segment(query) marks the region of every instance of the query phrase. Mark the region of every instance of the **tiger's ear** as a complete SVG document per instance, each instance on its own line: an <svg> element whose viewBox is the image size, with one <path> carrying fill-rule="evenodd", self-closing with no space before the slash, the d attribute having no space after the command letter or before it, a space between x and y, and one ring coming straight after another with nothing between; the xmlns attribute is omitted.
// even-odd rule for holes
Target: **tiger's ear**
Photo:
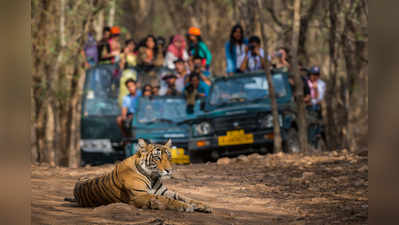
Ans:
<svg viewBox="0 0 399 225"><path fill-rule="evenodd" d="M172 140L170 138L165 145L166 146L164 147L171 148L172 144Z"/></svg>

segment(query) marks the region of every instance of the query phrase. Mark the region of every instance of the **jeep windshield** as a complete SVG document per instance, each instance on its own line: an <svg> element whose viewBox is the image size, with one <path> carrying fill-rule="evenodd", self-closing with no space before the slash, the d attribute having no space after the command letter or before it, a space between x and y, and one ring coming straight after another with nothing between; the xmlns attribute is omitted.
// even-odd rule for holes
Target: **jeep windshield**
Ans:
<svg viewBox="0 0 399 225"><path fill-rule="evenodd" d="M209 98L209 104L212 106L221 106L228 105L236 103L249 102L263 101L265 99L269 98L269 88L266 77L263 73L258 75L246 76L240 76L217 80L213 85ZM273 76L273 82L277 97L280 98L285 97L288 93L284 81L283 74L277 74Z"/></svg>
<svg viewBox="0 0 399 225"><path fill-rule="evenodd" d="M151 98L145 97L140 97L138 104L137 113L137 123L149 124L166 122L167 123L174 123L179 122L185 119L187 115L186 112L186 103L183 97L155 97Z"/></svg>
<svg viewBox="0 0 399 225"><path fill-rule="evenodd" d="M118 102L119 80L114 78L112 74L114 67L110 66L100 66L95 68L88 71L86 76L86 80L84 90L83 111L85 116L96 115L120 115L120 108Z"/></svg>

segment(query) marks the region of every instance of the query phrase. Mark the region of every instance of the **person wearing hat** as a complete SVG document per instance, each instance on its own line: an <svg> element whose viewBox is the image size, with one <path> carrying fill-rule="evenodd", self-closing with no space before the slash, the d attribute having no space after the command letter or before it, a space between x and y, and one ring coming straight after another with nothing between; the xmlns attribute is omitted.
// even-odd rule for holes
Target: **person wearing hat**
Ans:
<svg viewBox="0 0 399 225"><path fill-rule="evenodd" d="M196 27L190 27L187 34L187 37L189 45L189 53L191 57L196 57L198 56L204 59L203 63L207 69L209 69L212 59L212 55L207 46L202 40L201 35L200 29Z"/></svg>
<svg viewBox="0 0 399 225"><path fill-rule="evenodd" d="M110 48L110 55L113 57L111 61L113 62L111 63L115 63L120 61L121 46L119 40L120 42L120 28L117 26L113 26L111 29L111 37L108 41Z"/></svg>
<svg viewBox="0 0 399 225"><path fill-rule="evenodd" d="M172 72L168 71L164 71L161 75L161 79L166 83L166 85L161 87L159 94L161 96L177 96L181 94L182 93L178 91L176 87L176 82L177 76Z"/></svg>
<svg viewBox="0 0 399 225"><path fill-rule="evenodd" d="M310 94L311 98L310 105L313 111L317 112L317 113L321 119L321 103L324 97L326 89L326 85L325 82L320 79L320 69L318 66L314 66L310 68L309 73L310 76L308 81L308 85L310 89Z"/></svg>

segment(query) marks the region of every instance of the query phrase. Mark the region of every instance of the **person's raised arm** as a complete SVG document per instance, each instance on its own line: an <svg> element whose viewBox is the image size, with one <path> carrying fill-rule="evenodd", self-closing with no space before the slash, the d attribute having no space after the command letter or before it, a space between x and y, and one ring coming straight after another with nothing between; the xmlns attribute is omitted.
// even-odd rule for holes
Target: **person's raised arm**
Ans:
<svg viewBox="0 0 399 225"><path fill-rule="evenodd" d="M248 46L246 46L245 49L245 55L244 59L241 64L240 68L241 69L239 70L243 72L247 70L248 60Z"/></svg>
<svg viewBox="0 0 399 225"><path fill-rule="evenodd" d="M266 67L265 64L264 55L265 57L263 49L259 48L258 47L257 53L260 57L261 66L264 71Z"/></svg>
<svg viewBox="0 0 399 225"><path fill-rule="evenodd" d="M200 72L201 79L209 86L211 86L212 83L210 79L201 73Z"/></svg>

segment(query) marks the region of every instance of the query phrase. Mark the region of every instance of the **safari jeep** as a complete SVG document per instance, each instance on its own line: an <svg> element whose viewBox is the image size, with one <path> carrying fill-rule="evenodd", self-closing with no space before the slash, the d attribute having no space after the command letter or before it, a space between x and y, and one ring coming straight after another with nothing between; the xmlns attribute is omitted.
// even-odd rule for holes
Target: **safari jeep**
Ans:
<svg viewBox="0 0 399 225"><path fill-rule="evenodd" d="M81 138L80 144L81 154L81 165L89 164L96 165L106 163L112 163L116 160L122 160L124 156L123 148L121 144L122 139L122 135L119 128L116 123L116 117L121 114L118 102L118 98L119 82L116 78L112 76L115 67L111 65L99 65L86 71L86 76L82 98L82 108L80 132Z"/></svg>
<svg viewBox="0 0 399 225"><path fill-rule="evenodd" d="M204 159L215 160L221 156L241 153L258 152L262 154L267 153L272 146L274 136L273 131L273 119L271 109L271 102L268 90L268 84L264 72L254 72L226 78L218 78L213 82L210 93L203 104L203 112L197 115L195 119L188 121L191 128L189 144L190 157L197 159ZM273 75L273 83L277 98L279 118L285 149L288 151L297 151L298 145L295 127L295 112L293 98L286 73L278 73Z"/></svg>
<svg viewBox="0 0 399 225"><path fill-rule="evenodd" d="M124 86L120 87L120 84L124 84L124 81L130 78L135 79L142 84L149 83L153 84L154 82L159 81L159 76L165 68L163 67L146 68L134 67L126 69L119 76L114 65L98 65L86 71L86 75L82 99L82 108L80 134L81 134L80 148L81 152L81 165L89 164L94 165L108 163L112 163L118 160L123 160L126 156L122 135L116 121L117 116L121 114L120 104L123 98L128 92Z"/></svg>
<svg viewBox="0 0 399 225"><path fill-rule="evenodd" d="M137 151L137 142L139 138L145 139L151 143L160 143L164 144L168 139L172 139L173 144L171 153L172 155L172 162L179 164L185 164L190 162L187 147L188 147L189 127L187 124L182 123L182 121L189 119L190 115L186 113L186 100L181 96L155 96L151 97L139 97L137 105L137 110L133 117L131 132L132 133L132 137L126 149L126 156L131 156Z"/></svg>

